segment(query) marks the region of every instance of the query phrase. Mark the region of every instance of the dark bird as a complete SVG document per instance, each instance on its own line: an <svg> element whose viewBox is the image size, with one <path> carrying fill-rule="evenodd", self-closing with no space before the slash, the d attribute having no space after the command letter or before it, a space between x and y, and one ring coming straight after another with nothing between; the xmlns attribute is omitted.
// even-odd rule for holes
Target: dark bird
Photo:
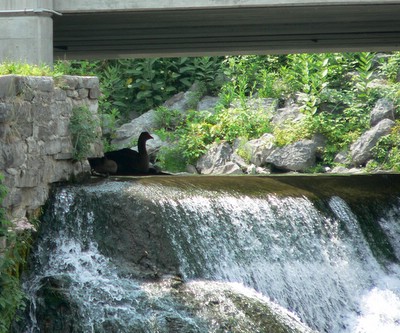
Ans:
<svg viewBox="0 0 400 333"><path fill-rule="evenodd" d="M91 168L92 174L96 175L108 176L111 174L116 174L117 172L117 164L115 161L107 159L107 157L102 157L100 158L91 158L89 159L89 163Z"/></svg>
<svg viewBox="0 0 400 333"><path fill-rule="evenodd" d="M154 138L147 132L142 132L139 137L138 142L138 152L129 148L125 148L118 150L105 153L105 156L107 159L115 161L118 167L117 172L118 175L149 174L149 156L147 152L146 145L147 140Z"/></svg>

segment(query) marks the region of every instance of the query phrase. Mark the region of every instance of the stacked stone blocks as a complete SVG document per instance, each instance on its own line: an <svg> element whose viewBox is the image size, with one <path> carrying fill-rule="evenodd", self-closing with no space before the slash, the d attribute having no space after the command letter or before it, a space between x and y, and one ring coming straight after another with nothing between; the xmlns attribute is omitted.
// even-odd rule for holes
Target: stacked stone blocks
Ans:
<svg viewBox="0 0 400 333"><path fill-rule="evenodd" d="M72 157L73 149L71 137L69 130L69 122L74 107L87 106L92 113L97 118L98 98L100 94L98 78L93 77L62 76L57 78L49 77L31 77L11 75L0 76L0 172L4 177L4 183L8 190L8 194L3 205L11 218L17 220L25 217L43 205L47 199L49 190L52 183L65 181L88 174L90 170L87 161L74 161ZM102 156L102 147L99 134L99 140L93 145L90 157ZM100 135L102 129L98 128Z"/></svg>

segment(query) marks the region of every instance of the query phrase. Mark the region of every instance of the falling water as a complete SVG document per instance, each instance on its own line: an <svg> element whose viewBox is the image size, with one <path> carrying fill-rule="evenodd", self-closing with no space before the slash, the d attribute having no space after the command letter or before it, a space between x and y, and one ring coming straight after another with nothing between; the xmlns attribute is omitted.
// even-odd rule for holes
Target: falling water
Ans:
<svg viewBox="0 0 400 333"><path fill-rule="evenodd" d="M81 187L69 187L58 190L50 210L51 222L38 239L31 277L27 279L26 288L31 297L30 311L27 332L40 332L38 321L38 291L44 283L52 284L53 279L63 277L62 289L67 289L77 306L73 313L74 321L66 324L72 327L69 332L155 332L175 332L166 328L168 318L179 318L181 332L214 332L206 323L195 318L189 310L164 293L158 294L156 285L119 272L112 259L108 258L93 236L98 218L109 212L110 204L93 206L100 198L111 197L116 209L121 209L120 198L124 197L132 205L145 206L150 218L160 222L178 261L180 275L195 289L199 281L216 281L251 294L259 301L276 308L282 319L291 317L298 331L310 332L296 317L316 332L343 333L400 333L400 242L400 200L369 201L362 197L358 201L343 192L317 197L309 191L292 188L284 193L271 190L271 184L260 181L240 181L240 191L222 187L201 186L187 179L173 181L111 182ZM381 240L374 241L374 230L379 230ZM373 201L375 205L370 215L359 214L370 209ZM373 229L365 229L367 219L373 225ZM257 191L251 191L247 194L245 189L257 187Z"/></svg>

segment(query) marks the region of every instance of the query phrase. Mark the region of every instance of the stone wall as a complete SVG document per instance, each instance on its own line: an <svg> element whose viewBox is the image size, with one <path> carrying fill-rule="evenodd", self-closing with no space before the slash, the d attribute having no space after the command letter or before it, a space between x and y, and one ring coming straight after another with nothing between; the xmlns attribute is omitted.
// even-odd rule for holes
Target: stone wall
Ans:
<svg viewBox="0 0 400 333"><path fill-rule="evenodd" d="M90 77L64 76L58 78L46 77L30 77L9 75L0 77L0 172L4 177L4 184L8 189L8 193L3 203L11 220L22 221L46 202L51 184L90 174L90 169L87 161L79 162L72 160L73 147L69 127L70 118L74 107L85 106L97 117L98 99L100 94L98 77ZM90 157L102 156L102 145L100 139L93 145ZM98 128L100 135L102 129Z"/></svg>

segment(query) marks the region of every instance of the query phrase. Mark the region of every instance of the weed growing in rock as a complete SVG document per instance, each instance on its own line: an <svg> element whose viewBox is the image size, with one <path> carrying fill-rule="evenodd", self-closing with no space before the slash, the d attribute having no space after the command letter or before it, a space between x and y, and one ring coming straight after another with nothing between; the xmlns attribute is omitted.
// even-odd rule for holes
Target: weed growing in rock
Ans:
<svg viewBox="0 0 400 333"><path fill-rule="evenodd" d="M73 159L78 160L82 160L86 158L90 152L91 146L96 140L99 134L98 133L99 123L97 119L93 115L87 107L77 107L73 109L72 115L71 117L69 127L72 136L73 152Z"/></svg>

